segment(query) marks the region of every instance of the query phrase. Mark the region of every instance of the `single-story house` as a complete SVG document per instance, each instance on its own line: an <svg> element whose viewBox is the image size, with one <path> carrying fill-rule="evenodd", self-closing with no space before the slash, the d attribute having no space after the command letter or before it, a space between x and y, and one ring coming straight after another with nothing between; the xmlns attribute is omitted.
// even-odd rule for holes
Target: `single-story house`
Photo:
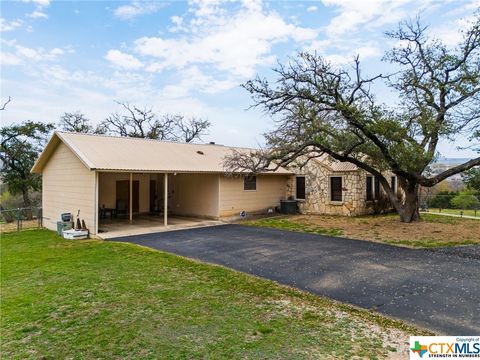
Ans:
<svg viewBox="0 0 480 360"><path fill-rule="evenodd" d="M348 215L358 215L370 212L368 203L375 200L379 184L366 173L349 164L337 162L325 157L315 159L302 168L283 168L251 176L240 173L231 175L225 172L224 159L236 148L220 145L183 143L133 138L62 132L56 131L32 168L33 173L42 174L42 193L43 225L50 229L55 229L62 213L80 214L93 236L97 235L105 218L122 217L131 223L142 216L147 216L166 226L170 224L170 219L179 216L209 219L220 219L237 217L242 213L260 213L277 207L282 199L297 198L300 212L305 213Z"/></svg>
<svg viewBox="0 0 480 360"><path fill-rule="evenodd" d="M167 226L170 216L183 216L216 219L238 216L240 212L253 213L276 207L288 192L288 179L294 174L283 168L253 177L227 175L223 167L223 159L232 152L232 147L210 144L197 144L62 132L55 132L33 167L32 172L42 174L42 195L43 223L46 228L55 229L62 213L80 214L93 236L97 235L102 219L101 214L115 210L117 217L121 213L134 222L137 215L149 213Z"/></svg>

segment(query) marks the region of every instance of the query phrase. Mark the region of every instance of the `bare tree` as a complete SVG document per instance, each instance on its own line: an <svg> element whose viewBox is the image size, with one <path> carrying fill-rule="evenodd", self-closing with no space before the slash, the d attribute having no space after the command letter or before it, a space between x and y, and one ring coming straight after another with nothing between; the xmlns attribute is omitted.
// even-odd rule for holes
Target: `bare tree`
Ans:
<svg viewBox="0 0 480 360"><path fill-rule="evenodd" d="M66 112L61 116L59 121L58 126L61 130L80 133L102 133L101 128L94 128L89 119L86 118L85 114L77 110L73 112Z"/></svg>
<svg viewBox="0 0 480 360"><path fill-rule="evenodd" d="M172 140L178 141L182 141L187 143L191 142L196 139L201 139L202 136L205 135L208 129L211 125L210 121L199 118L193 117L186 118L184 115L176 114L172 115L168 114L163 116L164 121L168 122L169 121L173 122L173 128Z"/></svg>
<svg viewBox="0 0 480 360"><path fill-rule="evenodd" d="M0 111L2 111L6 110L6 106L11 102L11 97L9 96L8 98L3 104L0 108Z"/></svg>
<svg viewBox="0 0 480 360"><path fill-rule="evenodd" d="M260 106L270 115L277 116L277 128L265 135L269 151L255 154L258 160L251 162L257 167L249 171L265 170L273 163L277 166L287 166L300 159L308 160L326 154L341 162L349 162L378 177L390 201L399 213L401 221L410 222L419 219L418 204L419 186L430 187L455 174L462 172L480 164L480 156L433 176L428 175L428 166L436 159L438 142L442 139L453 139L460 133L471 134L472 148L480 152L480 19L478 15L470 29L464 33L463 41L453 51L437 40L431 40L418 20L401 24L398 30L387 34L402 45L386 53L384 60L393 64L400 70L388 76L377 75L370 77L361 76L360 61L356 59L352 70L335 67L316 54L302 53L296 58L274 70L278 78L274 85L259 77L243 85L252 95L256 106ZM388 107L377 102L370 86L382 78L397 93L400 101L396 107ZM388 169L396 175L405 196L399 200L383 174ZM243 154L233 154L226 161L226 166L232 168L246 165Z"/></svg>
<svg viewBox="0 0 480 360"><path fill-rule="evenodd" d="M112 113L101 123L100 128L106 133L127 137L147 138L151 139L181 141L188 142L200 139L206 132L210 125L209 120L198 119L194 117L186 118L182 115L174 114L169 114L158 117L151 108L140 108L127 102L117 102L124 110L124 114L116 113Z"/></svg>

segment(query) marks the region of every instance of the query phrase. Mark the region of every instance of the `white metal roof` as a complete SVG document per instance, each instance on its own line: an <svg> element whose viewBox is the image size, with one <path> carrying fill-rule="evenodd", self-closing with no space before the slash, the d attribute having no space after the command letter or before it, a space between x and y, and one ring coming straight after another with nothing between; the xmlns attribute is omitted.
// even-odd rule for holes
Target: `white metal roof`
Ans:
<svg viewBox="0 0 480 360"><path fill-rule="evenodd" d="M219 173L226 172L223 163L226 156L231 154L233 150L238 150L248 152L252 149L230 147L221 145L182 143L176 142L88 134L61 132L56 131L32 169L32 172L41 173L44 166L60 141L70 148L89 169L103 171L156 172L198 172ZM293 173L281 167L273 174L290 174Z"/></svg>

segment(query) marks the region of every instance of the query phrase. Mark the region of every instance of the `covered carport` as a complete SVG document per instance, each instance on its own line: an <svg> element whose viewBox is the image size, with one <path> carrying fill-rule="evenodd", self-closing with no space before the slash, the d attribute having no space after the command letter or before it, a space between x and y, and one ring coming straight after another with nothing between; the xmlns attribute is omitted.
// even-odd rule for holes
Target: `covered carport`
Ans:
<svg viewBox="0 0 480 360"><path fill-rule="evenodd" d="M107 238L153 232L219 224L218 217L218 175L189 173L125 172L99 172L98 177L99 228L98 233L100 238Z"/></svg>

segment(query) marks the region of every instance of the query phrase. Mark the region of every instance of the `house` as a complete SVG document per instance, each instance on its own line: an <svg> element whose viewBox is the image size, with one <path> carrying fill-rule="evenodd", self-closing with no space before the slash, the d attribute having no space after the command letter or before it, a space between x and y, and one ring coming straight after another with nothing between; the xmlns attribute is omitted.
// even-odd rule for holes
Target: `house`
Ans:
<svg viewBox="0 0 480 360"><path fill-rule="evenodd" d="M174 224L176 219L183 217L202 219L221 219L237 217L242 213L262 213L279 206L280 200L292 197L297 199L299 211L303 213L346 215L352 216L372 212L370 204L380 195L378 181L351 164L337 162L326 156L314 159L302 167L281 168L252 176L243 173L227 174L224 169L224 160L234 149L245 151L251 150L212 144L197 144L75 133L55 132L32 168L32 172L42 174L42 202L44 227L55 229L62 213L80 214L93 236L97 236L104 226L111 230L125 223L136 225L146 221L163 226Z"/></svg>
<svg viewBox="0 0 480 360"><path fill-rule="evenodd" d="M296 174L291 179L289 189L295 190L289 195L297 199L299 212L305 214L327 214L332 215L355 216L370 214L379 209L390 208L389 203L385 201L386 195L382 189L378 178L350 163L336 161L326 154L319 157L311 159L306 165L298 166L293 165L288 168ZM385 174L390 181L391 186L398 194L397 178L390 173Z"/></svg>
<svg viewBox="0 0 480 360"><path fill-rule="evenodd" d="M98 234L103 222L109 223L112 211L119 219L124 218L133 223L143 215L149 214L149 220L154 219L158 224L168 225L178 217L191 217L209 219L219 219L237 216L243 211L247 213L262 212L269 208L275 208L288 192L287 185L292 172L282 168L275 171L255 176L227 175L223 168L223 159L233 151L231 147L209 144L197 144L73 133L55 132L32 168L32 172L42 174L42 193L43 225L50 229L55 229L62 213L80 214L93 236Z"/></svg>

